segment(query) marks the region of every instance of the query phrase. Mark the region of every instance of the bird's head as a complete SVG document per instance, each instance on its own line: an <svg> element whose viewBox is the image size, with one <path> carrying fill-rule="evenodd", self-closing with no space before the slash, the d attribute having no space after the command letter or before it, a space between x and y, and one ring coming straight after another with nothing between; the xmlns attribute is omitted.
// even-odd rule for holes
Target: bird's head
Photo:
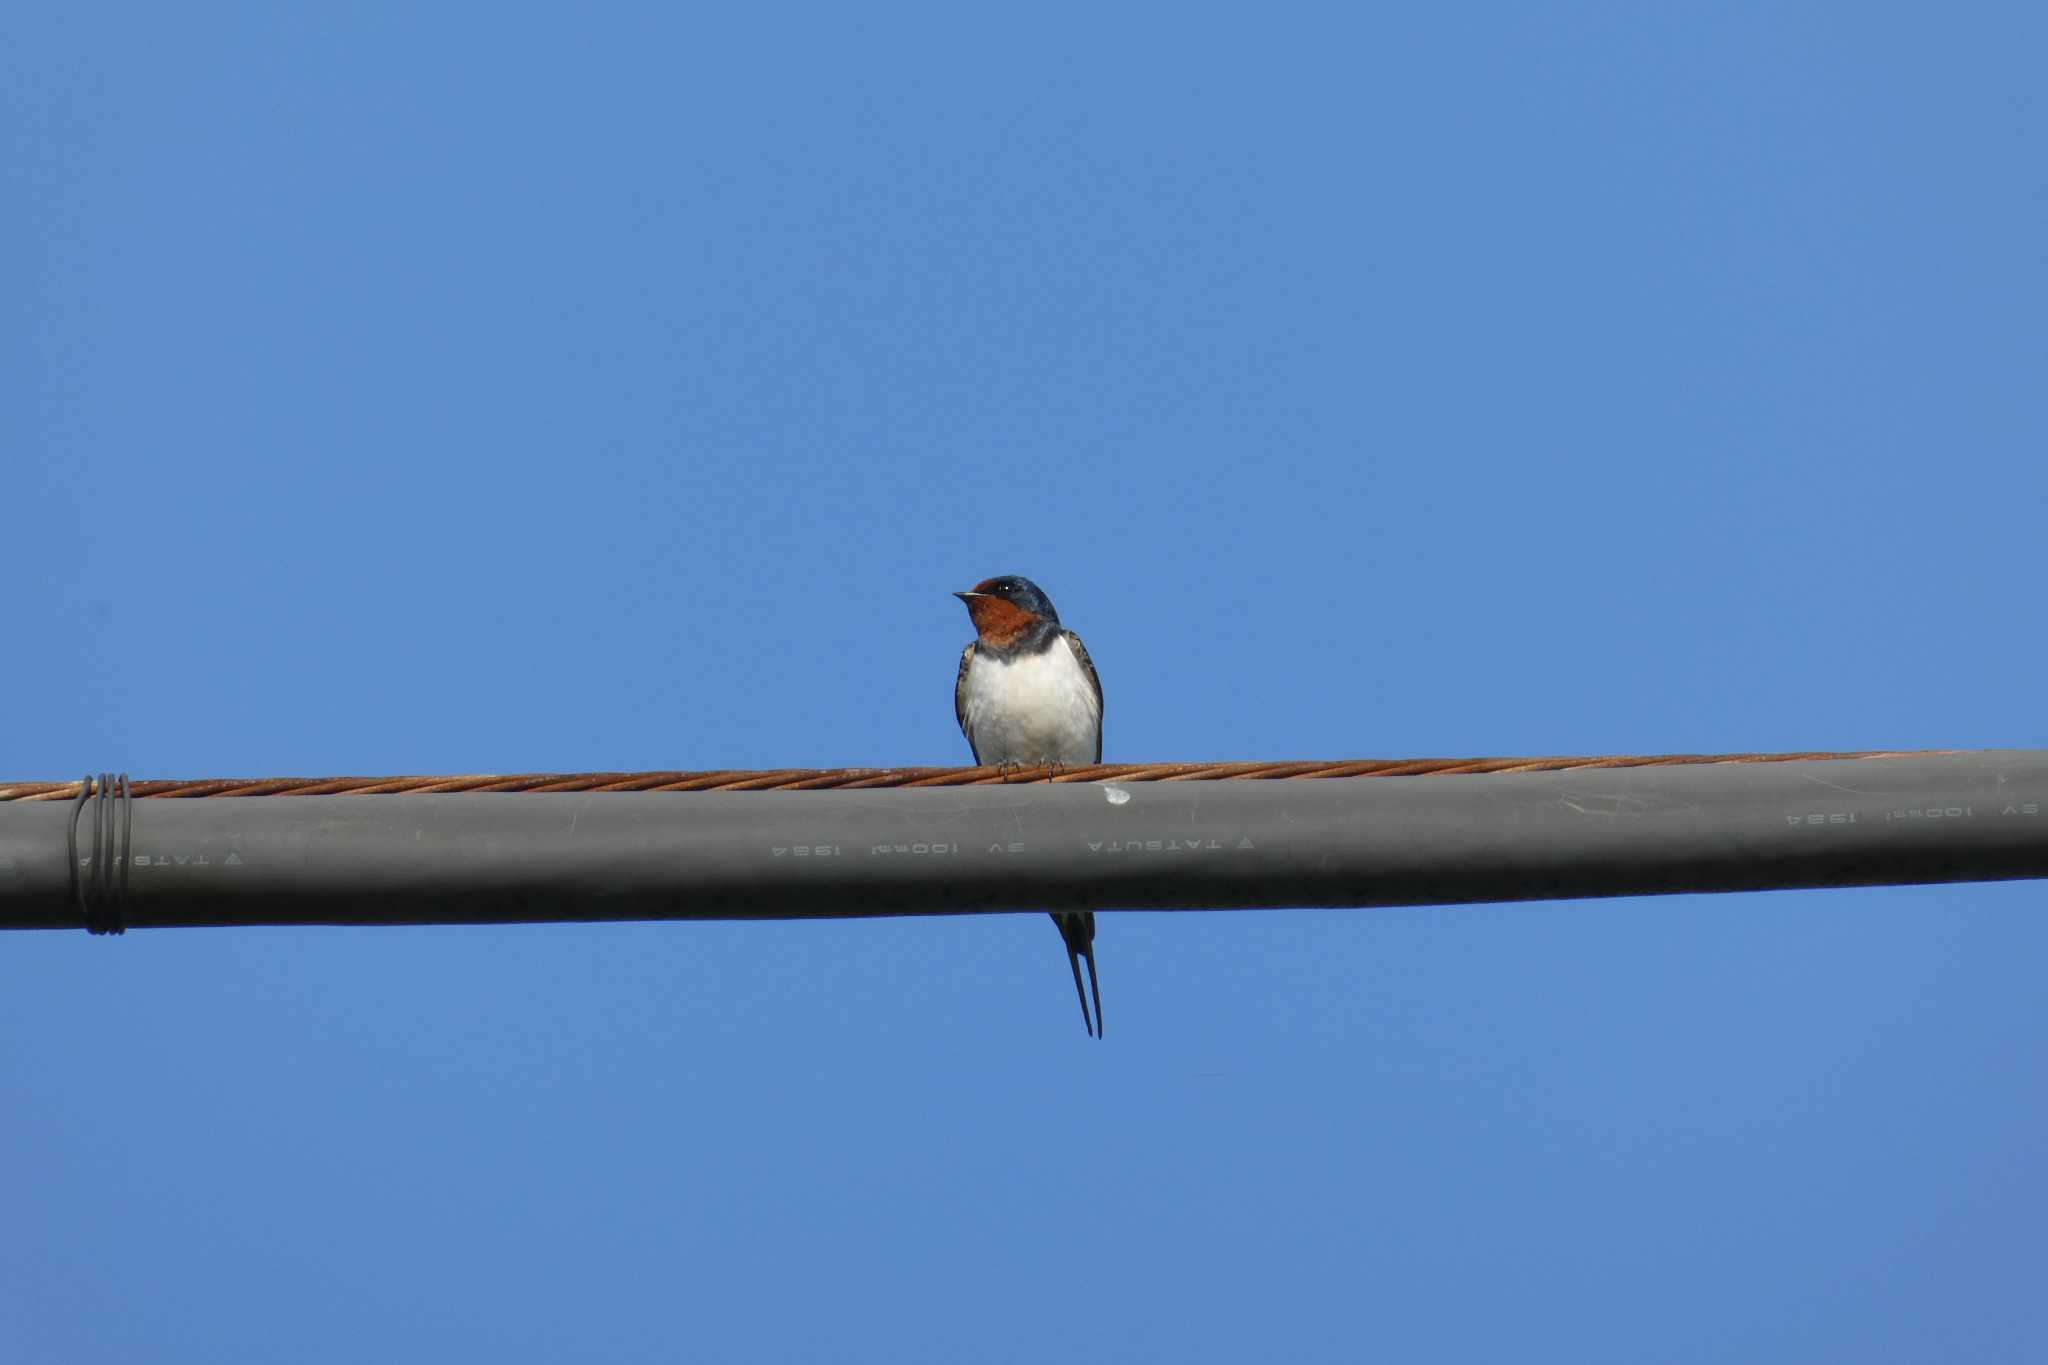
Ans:
<svg viewBox="0 0 2048 1365"><path fill-rule="evenodd" d="M996 648L1010 648L1040 625L1057 628L1059 620L1056 610L1042 590L1026 577L1007 575L984 580L968 591L955 594L965 605L981 641Z"/></svg>

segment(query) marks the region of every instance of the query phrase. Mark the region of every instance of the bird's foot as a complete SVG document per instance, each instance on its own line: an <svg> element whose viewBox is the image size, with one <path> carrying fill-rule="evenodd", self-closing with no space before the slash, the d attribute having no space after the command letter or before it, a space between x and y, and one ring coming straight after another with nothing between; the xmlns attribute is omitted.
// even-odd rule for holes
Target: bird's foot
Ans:
<svg viewBox="0 0 2048 1365"><path fill-rule="evenodd" d="M1066 771L1067 765L1061 760L1053 759L1046 762L1046 770L1045 781L1051 782L1059 775Z"/></svg>

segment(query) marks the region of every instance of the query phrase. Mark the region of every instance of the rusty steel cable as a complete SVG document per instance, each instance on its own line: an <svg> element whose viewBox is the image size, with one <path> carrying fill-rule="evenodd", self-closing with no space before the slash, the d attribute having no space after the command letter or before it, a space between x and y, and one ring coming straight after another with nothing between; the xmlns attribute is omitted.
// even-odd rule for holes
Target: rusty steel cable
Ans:
<svg viewBox="0 0 2048 1365"><path fill-rule="evenodd" d="M1000 785L1048 779L1045 768L945 767L674 771L141 780L131 784L136 798L170 798L464 793L697 792L858 790ZM1312 779L1526 773L1732 763L1761 763L1922 756L1958 752L1951 750L1827 752L1192 762L1101 764L1060 768L1048 780L1062 783ZM0 801L71 801L81 796L81 782L0 782Z"/></svg>

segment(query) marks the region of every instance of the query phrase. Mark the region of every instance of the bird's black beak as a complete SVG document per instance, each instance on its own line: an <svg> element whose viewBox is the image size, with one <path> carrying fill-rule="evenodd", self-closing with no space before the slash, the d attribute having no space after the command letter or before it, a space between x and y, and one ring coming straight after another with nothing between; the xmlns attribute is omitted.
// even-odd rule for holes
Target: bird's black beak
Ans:
<svg viewBox="0 0 2048 1365"><path fill-rule="evenodd" d="M951 594L965 603L970 602L972 599L986 595L970 591L962 591Z"/></svg>

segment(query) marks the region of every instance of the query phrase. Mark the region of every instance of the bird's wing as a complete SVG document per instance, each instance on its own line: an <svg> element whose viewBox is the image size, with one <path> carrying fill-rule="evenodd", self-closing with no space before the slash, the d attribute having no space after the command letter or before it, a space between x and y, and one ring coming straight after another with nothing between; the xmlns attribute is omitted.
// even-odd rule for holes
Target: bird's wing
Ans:
<svg viewBox="0 0 2048 1365"><path fill-rule="evenodd" d="M1063 631L1064 637L1087 677L1095 697L1097 709L1097 737L1095 763L1101 763L1101 719L1103 712L1103 692L1099 677L1088 652L1078 635L1071 630Z"/></svg>
<svg viewBox="0 0 2048 1365"><path fill-rule="evenodd" d="M969 670L975 653L975 642L970 641L963 650L956 679L955 702L957 723L970 744L970 749L974 751L974 739L967 727L966 707ZM979 753L975 751L976 764L980 763Z"/></svg>

